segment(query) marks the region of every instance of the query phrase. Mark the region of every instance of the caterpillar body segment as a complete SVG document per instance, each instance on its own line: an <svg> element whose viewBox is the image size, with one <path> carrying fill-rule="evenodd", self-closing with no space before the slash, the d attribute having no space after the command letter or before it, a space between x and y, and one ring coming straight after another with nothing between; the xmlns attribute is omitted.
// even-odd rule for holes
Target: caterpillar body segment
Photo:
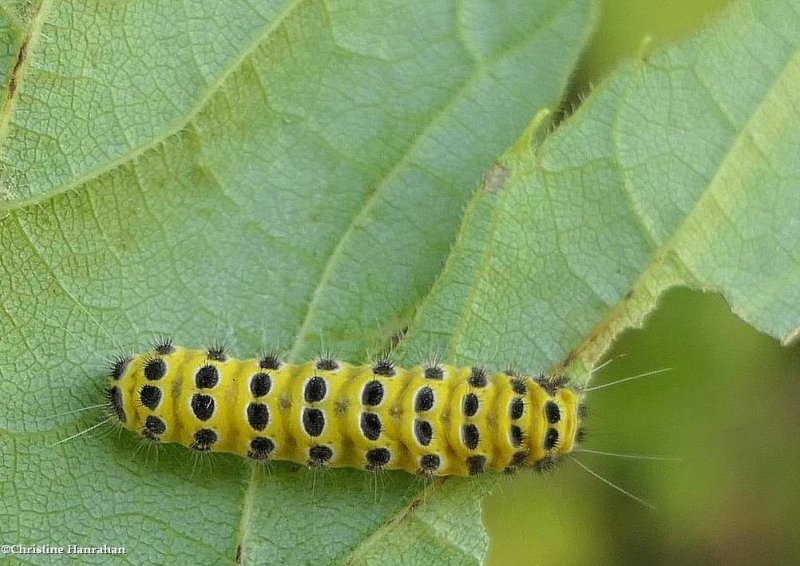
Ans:
<svg viewBox="0 0 800 566"><path fill-rule="evenodd" d="M150 352L130 358L120 358L112 365L107 392L110 413L122 426L152 441L181 444L197 451L231 452L254 460L286 460L309 466L351 467L368 470L395 469L426 475L474 475L484 471L509 472L525 466L544 471L573 449L580 436L581 393L564 380L503 373L488 374L480 368L431 365L403 369L384 359L370 365L353 365L326 358L302 364L285 364L274 356L246 359L232 359L219 350L193 350L163 342Z"/></svg>

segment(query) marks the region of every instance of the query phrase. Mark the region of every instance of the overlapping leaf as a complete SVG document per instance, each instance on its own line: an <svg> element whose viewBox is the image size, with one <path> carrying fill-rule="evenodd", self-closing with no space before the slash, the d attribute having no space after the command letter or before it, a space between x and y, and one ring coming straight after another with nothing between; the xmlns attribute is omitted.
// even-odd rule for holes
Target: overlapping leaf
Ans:
<svg viewBox="0 0 800 566"><path fill-rule="evenodd" d="M540 108L555 105L587 31L588 7L578 1L405 3L334 2L217 3L153 2L149 3L43 2L6 9L14 21L6 43L17 51L7 60L7 97L2 116L0 255L0 422L3 541L125 545L131 562L181 562L326 563L369 557L370 547L403 525L431 534L417 560L438 554L455 562L479 561L486 548L472 485L430 491L441 505L417 509L423 485L401 473L377 476L375 486L358 471L336 471L318 476L280 464L268 473L232 456L195 460L182 448L143 451L129 435L93 434L60 445L52 443L98 422L98 412L61 414L100 402L103 361L120 348L142 349L155 334L171 333L177 341L195 346L229 336L236 352L253 354L266 345L283 349L295 360L331 346L343 357L363 359L367 350L381 349L404 327L435 280L456 236L464 208L487 166L511 143Z"/></svg>

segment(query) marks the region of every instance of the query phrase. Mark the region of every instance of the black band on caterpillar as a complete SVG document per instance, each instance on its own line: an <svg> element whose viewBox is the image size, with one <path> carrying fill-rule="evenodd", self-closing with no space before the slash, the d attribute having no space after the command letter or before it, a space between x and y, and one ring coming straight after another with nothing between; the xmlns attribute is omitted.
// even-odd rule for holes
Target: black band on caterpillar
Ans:
<svg viewBox="0 0 800 566"><path fill-rule="evenodd" d="M352 365L326 357L300 365L284 364L275 356L239 360L226 355L221 348L190 350L163 340L150 352L131 358L119 358L111 365L107 398L111 415L119 424L151 441L178 443L197 451L231 452L257 461L286 460L310 466L352 467L369 470L398 469L425 475L474 475L484 471L507 472L523 467L544 470L572 451L581 435L581 393L564 378L549 379L506 372L492 374L481 368L437 364L404 369L384 358L371 365Z"/></svg>

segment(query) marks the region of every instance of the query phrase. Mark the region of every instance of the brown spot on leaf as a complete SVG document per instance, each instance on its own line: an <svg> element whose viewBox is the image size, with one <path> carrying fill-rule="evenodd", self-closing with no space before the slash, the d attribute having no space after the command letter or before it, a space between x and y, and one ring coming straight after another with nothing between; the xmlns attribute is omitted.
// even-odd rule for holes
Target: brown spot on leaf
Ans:
<svg viewBox="0 0 800 566"><path fill-rule="evenodd" d="M500 191L503 187L509 175L509 170L501 164L495 162L486 174L484 178L483 185L487 193L495 193Z"/></svg>
<svg viewBox="0 0 800 566"><path fill-rule="evenodd" d="M29 39L27 35L23 40L19 48L17 58L14 66L11 72L8 85L8 99L11 99L15 94L18 84L18 75L21 67L27 57L27 50Z"/></svg>

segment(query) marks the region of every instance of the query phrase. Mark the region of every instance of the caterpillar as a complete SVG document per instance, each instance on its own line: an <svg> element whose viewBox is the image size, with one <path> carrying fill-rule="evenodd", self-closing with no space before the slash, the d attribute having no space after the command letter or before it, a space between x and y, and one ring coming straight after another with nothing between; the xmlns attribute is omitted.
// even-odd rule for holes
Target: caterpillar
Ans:
<svg viewBox="0 0 800 566"><path fill-rule="evenodd" d="M257 461L284 460L312 467L349 467L370 470L398 470L430 476L472 476L486 471L510 473L525 466L541 472L551 468L582 440L584 408L581 390L570 385L566 377L533 376L512 372L491 373L479 366L463 367L432 363L405 369L384 357L371 364L354 365L326 356L301 364L287 364L274 354L248 359L231 358L222 348L190 349L165 340L156 343L151 351L133 356L120 356L112 362L106 391L108 411L113 421L149 441L180 444L198 452L229 452Z"/></svg>

